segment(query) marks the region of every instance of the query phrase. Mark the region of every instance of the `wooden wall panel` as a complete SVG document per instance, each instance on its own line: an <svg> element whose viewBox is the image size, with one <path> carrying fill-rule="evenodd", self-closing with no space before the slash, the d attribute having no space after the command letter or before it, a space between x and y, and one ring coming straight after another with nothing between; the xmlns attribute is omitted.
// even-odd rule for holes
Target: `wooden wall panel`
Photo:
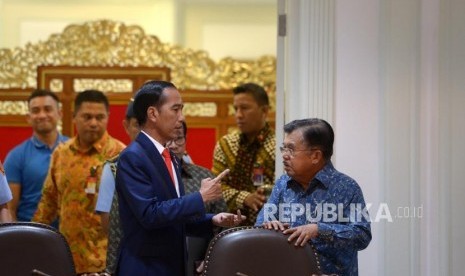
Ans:
<svg viewBox="0 0 465 276"><path fill-rule="evenodd" d="M130 142L122 126L128 101L144 82L154 79L170 80L170 72L168 68L132 67L83 67L61 66L39 66L38 71L38 87L53 90L59 97L62 104L63 118L61 127L62 133L68 136L74 136L75 132L72 122L73 105L77 90L90 89L97 89L103 91L108 97L110 104L110 118L108 130L111 135L127 144ZM232 104L233 95L231 90L226 89L220 90L200 90L186 89L180 91L185 105L184 112L189 130L187 149L195 163L211 169L214 145L219 138L235 128L235 122ZM30 126L26 123L25 114L11 115L0 115L0 158L4 159L5 155L12 147L26 138L31 134ZM0 91L0 101L8 101L25 102L33 88L23 90ZM270 113L269 122L274 126L274 113Z"/></svg>
<svg viewBox="0 0 465 276"><path fill-rule="evenodd" d="M63 117L62 132L69 136L75 135L72 123L72 109L75 93L87 89L97 89L105 92L110 101L110 124L108 128L110 134L126 142L127 138L122 130L121 123L127 103L137 89L145 82L152 79L171 80L179 88L185 103L184 111L189 128L192 129L187 147L196 162L210 168L214 142L235 126L232 108L232 88L244 82L255 82L264 86L269 93L272 111L274 109L275 97L276 59L272 56L264 56L249 60L238 60L226 57L216 62L203 51L187 49L161 42L156 36L146 34L140 26L127 26L123 23L106 20L99 20L80 24L72 24L66 27L62 33L51 36L47 41L36 43L22 48L0 49L2 60L0 64L0 134L7 139L17 139L18 135L10 134L8 127L15 127L18 133L30 133L30 129L25 120L27 109L26 99L34 87L47 88L57 93L62 102ZM0 141L0 158L4 159L4 153L9 150L13 140L4 142ZM270 122L274 127L274 114L270 114ZM197 151L203 147L207 149Z"/></svg>

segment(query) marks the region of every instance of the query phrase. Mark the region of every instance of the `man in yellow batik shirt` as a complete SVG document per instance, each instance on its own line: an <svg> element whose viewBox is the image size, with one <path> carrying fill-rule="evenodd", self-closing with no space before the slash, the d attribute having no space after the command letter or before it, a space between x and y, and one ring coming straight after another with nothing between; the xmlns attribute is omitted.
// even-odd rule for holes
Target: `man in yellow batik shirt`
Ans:
<svg viewBox="0 0 465 276"><path fill-rule="evenodd" d="M117 154L125 147L123 143L111 137L106 131L109 117L109 104L107 98L102 92L94 90L88 90L77 94L75 101L73 119L78 135L57 147L53 153L38 208L34 216L33 221L49 224L58 217L59 221L59 231L64 235L68 242L73 256L77 274L104 271L107 246L107 239L102 228L100 216L94 212L98 191L98 185L103 163L107 159Z"/></svg>
<svg viewBox="0 0 465 276"><path fill-rule="evenodd" d="M258 212L266 201L267 191L271 191L274 182L275 160L275 133L268 123L267 118L269 110L269 100L264 88L254 83L245 83L234 88L233 106L235 110L235 118L239 131L230 133L222 137L216 144L214 151L212 173L217 175L227 168L231 171L222 181L223 196L228 206L228 212L234 212L239 208L246 217L245 225L254 225Z"/></svg>

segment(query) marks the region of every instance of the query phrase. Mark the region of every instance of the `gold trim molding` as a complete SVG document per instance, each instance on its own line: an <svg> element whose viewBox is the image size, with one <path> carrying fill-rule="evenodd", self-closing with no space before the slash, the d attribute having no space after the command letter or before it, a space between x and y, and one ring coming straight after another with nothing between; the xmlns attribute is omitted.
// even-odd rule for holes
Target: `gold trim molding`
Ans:
<svg viewBox="0 0 465 276"><path fill-rule="evenodd" d="M183 114L184 116L199 117L213 117L217 116L217 105L213 102L205 102L203 103L184 103Z"/></svg>
<svg viewBox="0 0 465 276"><path fill-rule="evenodd" d="M171 69L171 80L180 89L216 90L223 89L229 89L241 83L252 81L264 86L273 98L275 93L276 65L276 59L272 56L263 56L255 60L239 60L227 57L216 62L211 59L205 51L199 50L185 49L179 46L163 43L155 36L145 34L144 30L139 26L132 25L128 26L121 22L104 20L68 25L61 34L52 34L48 40L32 44L28 43L25 47L10 49L0 49L0 89L37 87L37 67L41 65L58 66L62 65L73 66L79 66L156 67L165 66Z"/></svg>
<svg viewBox="0 0 465 276"><path fill-rule="evenodd" d="M50 90L56 93L60 93L63 92L63 80L61 79L52 79L50 82Z"/></svg>
<svg viewBox="0 0 465 276"><path fill-rule="evenodd" d="M28 102L26 101L0 101L0 115L26 115L28 112Z"/></svg>
<svg viewBox="0 0 465 276"><path fill-rule="evenodd" d="M117 93L132 93L134 90L133 86L133 82L129 79L110 79L88 78L81 78L79 79L75 79L73 82L74 91L83 91L89 89L96 89L102 91L111 91Z"/></svg>

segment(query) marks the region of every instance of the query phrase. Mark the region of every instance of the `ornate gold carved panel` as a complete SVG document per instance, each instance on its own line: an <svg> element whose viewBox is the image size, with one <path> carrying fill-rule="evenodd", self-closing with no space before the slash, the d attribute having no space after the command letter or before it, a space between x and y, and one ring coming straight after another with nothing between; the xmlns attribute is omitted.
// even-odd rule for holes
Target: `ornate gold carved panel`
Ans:
<svg viewBox="0 0 465 276"><path fill-rule="evenodd" d="M125 105L134 92L147 80L156 79L171 80L181 92L185 105L185 115L189 128L201 128L214 129L217 138L235 126L233 113L229 111L232 101L232 88L244 82L255 82L265 87L270 97L271 107L270 122L274 125L276 59L272 56L263 56L253 60L239 60L227 57L216 62L211 59L205 51L188 49L162 42L155 36L146 34L141 27L108 20L102 20L70 25L61 33L52 35L44 41L12 49L0 49L0 128L9 126L28 127L24 114L27 107L24 102L35 87L47 88L57 93L63 104L63 134L72 135L72 104L75 92L90 88L102 90L107 94L111 104ZM0 153L7 151L0 144Z"/></svg>
<svg viewBox="0 0 465 276"><path fill-rule="evenodd" d="M75 94L87 89L95 89L100 90L106 94L111 104L123 105L127 105L134 92L145 82L152 79L165 80L169 81L170 77L170 71L168 68L132 67L127 68L117 67L94 67L58 66L38 66L38 87L54 90L54 86L59 82L62 92L58 94L62 103L63 117L63 133L72 137L74 129L72 127L72 110Z"/></svg>
<svg viewBox="0 0 465 276"><path fill-rule="evenodd" d="M217 114L217 104L213 102L205 102L201 103L185 103L184 105L183 112L184 116L197 117L215 117Z"/></svg>
<svg viewBox="0 0 465 276"><path fill-rule="evenodd" d="M78 24L68 25L62 33L51 35L48 40L33 44L27 44L24 48L0 49L0 89L36 87L37 73L36 69L39 65L58 66L99 67L103 66L118 67L168 67L171 71L171 81L181 89L214 90L229 89L241 83L251 81L256 82L267 87L270 92L274 94L276 67L276 59L272 56L262 56L255 60L238 60L227 57L216 63L211 59L205 51L188 49L175 45L163 43L155 36L146 34L141 27L132 25L128 26L121 22L103 20Z"/></svg>
<svg viewBox="0 0 465 276"><path fill-rule="evenodd" d="M0 90L0 126L10 126L17 127L27 126L27 123L25 115L27 112L27 99L30 93L30 90L14 89L6 89L4 90Z"/></svg>
<svg viewBox="0 0 465 276"><path fill-rule="evenodd" d="M27 101L0 101L0 115L26 115L28 110Z"/></svg>

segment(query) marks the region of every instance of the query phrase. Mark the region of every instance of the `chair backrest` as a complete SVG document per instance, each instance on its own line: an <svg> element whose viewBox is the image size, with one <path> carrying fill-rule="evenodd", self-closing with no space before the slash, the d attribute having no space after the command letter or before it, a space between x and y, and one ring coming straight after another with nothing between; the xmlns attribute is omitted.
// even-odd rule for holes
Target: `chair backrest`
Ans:
<svg viewBox="0 0 465 276"><path fill-rule="evenodd" d="M219 234L210 242L205 261L205 265L204 276L210 275L214 276L218 275L257 276L265 275L270 276L292 275L295 276L310 276L314 274L320 275L320 270L318 257L313 247L310 243L304 247L297 247L287 241L287 236L278 231L264 229L260 227L239 227L229 229Z"/></svg>
<svg viewBox="0 0 465 276"><path fill-rule="evenodd" d="M59 276L76 275L73 259L68 244L63 235L53 228L47 225L37 223L23 222L10 223L0 224L0 275L6 275L13 276L18 275L41 275L40 272L46 275ZM40 271L38 273L33 274L34 270Z"/></svg>
<svg viewBox="0 0 465 276"><path fill-rule="evenodd" d="M199 264L205 256L209 243L209 239L203 237L199 237L187 236L187 250L188 254L186 272L186 276L192 276L197 275L196 269Z"/></svg>

